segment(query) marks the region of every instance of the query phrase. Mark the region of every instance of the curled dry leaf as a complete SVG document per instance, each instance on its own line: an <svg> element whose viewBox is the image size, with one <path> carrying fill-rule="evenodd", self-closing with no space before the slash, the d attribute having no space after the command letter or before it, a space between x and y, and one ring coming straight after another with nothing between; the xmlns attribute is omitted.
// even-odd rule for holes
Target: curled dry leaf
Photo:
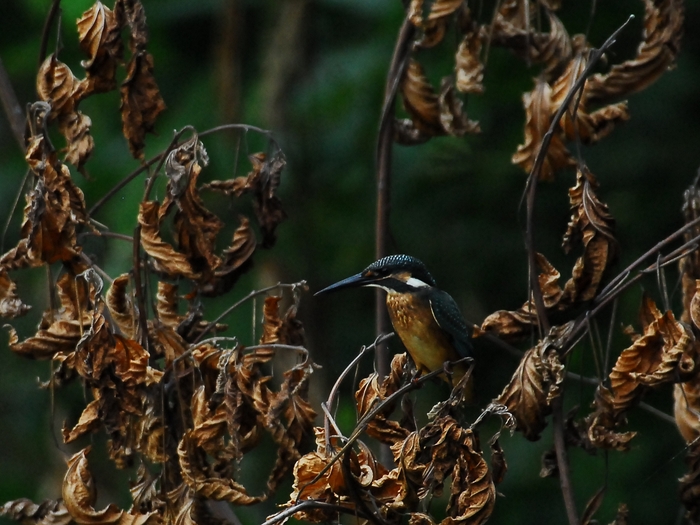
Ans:
<svg viewBox="0 0 700 525"><path fill-rule="evenodd" d="M334 448L329 451L326 447L326 438L322 428L315 428L317 450L301 457L294 467L294 481L289 501L284 506L290 507L299 501L317 501L336 504L349 509L358 508L358 497L365 501L364 507L371 505L376 508L381 518L386 518L390 511L404 509L401 500L401 482L396 475L397 469L390 472L377 461L367 447L360 445L360 452L349 451L346 459L335 457ZM296 519L316 522L329 521L338 516L336 512L324 509L316 509L312 508L295 513Z"/></svg>
<svg viewBox="0 0 700 525"><path fill-rule="evenodd" d="M13 318L19 317L25 315L31 307L23 303L17 294L16 287L16 283L10 279L8 273L4 269L0 268L0 317Z"/></svg>
<svg viewBox="0 0 700 525"><path fill-rule="evenodd" d="M681 275L681 282L683 311L681 317L681 321L692 325L698 336L700 324L700 304L696 304L700 299L696 299L697 281L700 277L700 250L692 250L679 260L679 268ZM686 225L700 216L700 191L693 183L684 193L683 213ZM684 234L684 241L689 242L700 234L700 226L697 225L688 229ZM693 300L697 301L695 305L691 306Z"/></svg>
<svg viewBox="0 0 700 525"><path fill-rule="evenodd" d="M11 329L10 349L18 354L35 359L50 359L60 352L67 355L73 353L83 333L88 331L92 323L92 314L85 308L79 309L78 304L87 305L88 299L82 287L75 287L70 274L64 274L57 283L58 297L61 305L58 311L47 311L43 316L37 334L19 343L16 333Z"/></svg>
<svg viewBox="0 0 700 525"><path fill-rule="evenodd" d="M564 250L568 253L577 242L583 244L584 254L578 258L572 271L572 276L565 285L562 300L563 305L570 305L594 299L605 271L617 259L618 247L614 234L615 222L606 205L597 198L596 191L599 186L593 174L585 166L577 170L576 185L569 190L570 204L572 211L572 216L563 239Z"/></svg>
<svg viewBox="0 0 700 525"><path fill-rule="evenodd" d="M517 0L509 0L500 3L491 27L488 30L487 34L492 44L506 47L529 63L541 63L545 65L544 74L547 79L553 79L572 54L573 42L561 21L553 12L556 7L552 2L544 2L530 3ZM536 27L538 19L544 19L545 15L549 22L549 33L538 32ZM537 8L543 8L544 16L538 17Z"/></svg>
<svg viewBox="0 0 700 525"><path fill-rule="evenodd" d="M480 55L482 47L482 37L476 29L465 35L457 50L455 58L456 86L458 91L465 93L481 94L484 90L483 84L484 66L480 59Z"/></svg>
<svg viewBox="0 0 700 525"><path fill-rule="evenodd" d="M25 267L36 267L46 263L51 264L58 261L63 261L77 268L75 259L82 251L77 241L76 226L87 223L87 218L83 193L72 181L68 167L59 162L55 154L46 143L44 136L35 136L30 139L26 154L26 159L30 167L37 177L35 188L27 194L27 204L24 210L24 219L21 230L21 238L17 245L0 257L0 267L9 270Z"/></svg>
<svg viewBox="0 0 700 525"><path fill-rule="evenodd" d="M674 385L674 415L678 429L683 438L689 443L697 439L700 434L700 387L696 379L691 381Z"/></svg>
<svg viewBox="0 0 700 525"><path fill-rule="evenodd" d="M39 504L35 504L30 500L23 498L17 500L9 501L0 507L0 515L21 523L24 525L68 525L73 522L73 518L69 513L62 501L46 500Z"/></svg>
<svg viewBox="0 0 700 525"><path fill-rule="evenodd" d="M109 289L105 298L105 302L111 316L117 326L124 336L134 339L136 334L136 327L138 316L134 305L127 292L127 288L130 278L128 274L123 274L114 279Z"/></svg>
<svg viewBox="0 0 700 525"><path fill-rule="evenodd" d="M76 92L80 84L79 80L75 77L69 67L58 60L54 53L44 60L38 71L36 87L40 99L50 103L51 107L50 118L57 119L61 116L73 113L77 102L76 97Z"/></svg>
<svg viewBox="0 0 700 525"><path fill-rule="evenodd" d="M276 195L280 182L281 173L287 161L279 149L269 160L263 152L248 156L253 168L247 176L225 181L213 181L203 187L238 197L247 193L252 194L256 216L263 237L261 245L265 248L272 247L276 240L276 227L287 217L282 208L280 199Z"/></svg>
<svg viewBox="0 0 700 525"><path fill-rule="evenodd" d="M407 353L395 355L392 359L389 375L379 384L379 375L375 373L360 381L355 397L357 405L358 417L362 418L379 403L399 389L403 381L408 365ZM408 425L389 419L396 407L396 403L386 405L382 410L378 412L368 424L366 431L368 435L384 443L393 445L406 439L411 430Z"/></svg>
<svg viewBox="0 0 700 525"><path fill-rule="evenodd" d="M155 269L170 276L181 276L193 279L199 279L199 274L195 272L184 254L175 250L173 246L162 240L160 236L160 204L154 201L145 201L140 204L138 219L141 229L141 244L145 252L153 258Z"/></svg>
<svg viewBox="0 0 700 525"><path fill-rule="evenodd" d="M65 506L75 522L84 525L113 524L119 522L123 513L116 505L112 504L99 511L94 508L97 498L96 487L89 470L87 456L90 451L90 446L73 455L68 461L68 469L65 475L62 487L62 495Z"/></svg>
<svg viewBox="0 0 700 525"><path fill-rule="evenodd" d="M436 94L432 86L427 79L420 63L412 58L409 62L400 85L401 92L406 110L412 118L414 127L423 135L434 136L449 134L460 136L466 133L479 133L478 123L469 120L463 111L461 102L454 92L454 87L449 79L443 79L440 95Z"/></svg>
<svg viewBox="0 0 700 525"><path fill-rule="evenodd" d="M41 100L48 102L51 106L50 118L57 120L59 129L66 139L66 160L81 170L84 164L92 153L94 142L90 133L91 119L77 110L78 102L86 95L84 91L86 86L75 78L68 66L57 60L56 55L51 55L44 61L37 75L37 91Z"/></svg>
<svg viewBox="0 0 700 525"><path fill-rule="evenodd" d="M523 95L523 101L526 113L525 132L525 143L518 146L516 153L512 156L512 162L518 165L528 173L532 171L544 137L551 125L552 115L556 110L552 103L552 88L542 78L538 78L532 91ZM566 148L560 133L554 132L540 170L537 175L539 180L553 180L556 170L575 165L575 161Z"/></svg>
<svg viewBox="0 0 700 525"><path fill-rule="evenodd" d="M567 337L573 326L573 321L564 325L553 327L546 338L525 353L511 380L504 390L493 402L507 406L510 413L516 418L516 429L521 431L529 440L537 440L546 425L545 417L551 413L551 401L560 395L560 386L563 381L565 369L560 360L557 348L561 345L562 340Z"/></svg>
<svg viewBox="0 0 700 525"><path fill-rule="evenodd" d="M586 107L586 94L585 88L583 97L574 96L560 122L562 135L568 140L579 140L586 144L593 144L608 135L616 125L629 119L629 114L626 102L608 105L590 114ZM583 73L588 63L587 56L588 50L583 49L567 63L564 71L552 85L552 116L558 110Z"/></svg>
<svg viewBox="0 0 700 525"><path fill-rule="evenodd" d="M178 447L178 453L181 471L183 479L194 493L202 497L217 500L224 500L237 505L251 505L266 500L266 495L255 497L249 495L244 487L231 478L216 477L213 472L208 472L208 467L203 456L194 445L192 431L188 431L183 436Z"/></svg>
<svg viewBox="0 0 700 525"><path fill-rule="evenodd" d="M587 82L586 97L589 102L603 102L611 99L623 97L631 93L643 90L655 81L673 65L680 50L681 39L683 34L684 8L684 0L645 0L645 14L643 40L639 47L635 58L613 66L608 73L593 75Z"/></svg>
<svg viewBox="0 0 700 525"><path fill-rule="evenodd" d="M636 432L629 431L625 432L618 432L616 429L626 423L625 413L616 412L613 408L613 403L614 395L611 390L601 385L597 389L595 395L595 403L596 409L584 419L584 423L587 429L586 436L590 446L604 449L622 451L628 451L630 447L630 441L636 436Z"/></svg>
<svg viewBox="0 0 700 525"><path fill-rule="evenodd" d="M121 97L121 110L123 134L127 139L131 153L135 158L142 159L146 133L153 132L156 119L161 112L167 108L161 96L153 74L153 57L147 51L141 51L133 54L127 66L127 76L120 87Z"/></svg>
<svg viewBox="0 0 700 525"><path fill-rule="evenodd" d="M596 392L595 409L586 419L590 441L597 447L625 450L629 447L628 442L635 434L630 432L622 434L616 433L615 429L625 423L625 413L639 402L645 390L656 387L663 383L674 382L690 378L696 370L697 356L695 339L691 331L675 319L671 311L662 314L651 299L645 295L643 301L641 315L644 330L642 335L633 336L633 345L623 350L610 374L610 389L599 386ZM675 407L682 412L682 406Z"/></svg>
<svg viewBox="0 0 700 525"><path fill-rule="evenodd" d="M638 401L645 389L655 387L663 383L672 382L689 377L695 370L697 358L695 347L695 339L690 330L674 319L673 313L669 311L662 315L651 298L644 296L641 316L652 320L646 326L642 335L635 339L631 346L623 350L610 374L610 383L613 394L613 411L618 412L625 411Z"/></svg>
<svg viewBox="0 0 700 525"><path fill-rule="evenodd" d="M90 58L81 62L87 73L83 88L84 96L88 94L106 92L116 88L116 68L123 55L123 44L121 38L121 27L113 11L97 0L90 9L86 10L77 22L80 49Z"/></svg>

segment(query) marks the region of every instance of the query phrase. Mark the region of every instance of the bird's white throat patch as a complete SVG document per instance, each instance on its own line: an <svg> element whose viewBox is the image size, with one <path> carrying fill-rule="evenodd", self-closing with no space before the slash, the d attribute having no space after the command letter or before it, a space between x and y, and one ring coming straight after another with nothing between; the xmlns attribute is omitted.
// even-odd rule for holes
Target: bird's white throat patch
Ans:
<svg viewBox="0 0 700 525"><path fill-rule="evenodd" d="M430 285L426 283L421 280L414 277L410 277L406 280L406 284L411 287L414 288L429 287Z"/></svg>

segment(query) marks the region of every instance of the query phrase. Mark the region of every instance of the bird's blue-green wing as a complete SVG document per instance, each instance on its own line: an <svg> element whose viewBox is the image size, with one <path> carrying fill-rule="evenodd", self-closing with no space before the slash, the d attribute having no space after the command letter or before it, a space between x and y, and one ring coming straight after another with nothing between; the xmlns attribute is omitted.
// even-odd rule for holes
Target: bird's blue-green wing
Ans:
<svg viewBox="0 0 700 525"><path fill-rule="evenodd" d="M455 347L462 357L473 357L473 351L467 326L458 306L452 297L447 293L441 290L434 290L430 299L431 310L434 318L440 327L450 336Z"/></svg>

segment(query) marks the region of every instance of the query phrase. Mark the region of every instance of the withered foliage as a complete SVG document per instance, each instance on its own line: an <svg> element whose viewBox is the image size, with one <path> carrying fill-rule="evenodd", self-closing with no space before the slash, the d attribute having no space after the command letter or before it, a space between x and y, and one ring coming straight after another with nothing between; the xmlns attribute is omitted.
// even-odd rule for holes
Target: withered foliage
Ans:
<svg viewBox="0 0 700 525"><path fill-rule="evenodd" d="M145 21L145 12L139 0L116 0L114 8L110 9L98 1L78 19L77 25L80 49L89 57L80 63L85 70L85 79L78 79L66 64L62 63L55 53L46 58L37 75L37 89L40 99L48 103L51 109L48 119L57 121L59 130L66 140L65 159L81 171L94 149L94 141L90 133L92 120L78 109L80 101L93 94L111 91L117 87L117 72L120 65L126 68L126 77L121 86L123 131L133 155L138 158L143 158L144 138L146 133L153 132L156 118L165 108L153 75L153 57L146 51L147 35ZM128 27L130 33L129 46L131 54L128 64L124 64L124 44L121 32Z"/></svg>
<svg viewBox="0 0 700 525"><path fill-rule="evenodd" d="M616 260L618 249L614 233L615 222L606 205L597 198L596 191L599 186L593 174L584 166L578 170L575 186L568 191L572 215L563 239L563 247L567 253L577 246L582 246L583 254L577 258L572 270L572 275L562 288L559 284L560 274L542 254L536 254L536 260L540 271L539 284L547 314L571 312L574 306L595 299L606 271ZM482 322L481 330L493 332L505 340L517 341L528 335L540 321L533 297L516 311L498 311L490 315Z"/></svg>
<svg viewBox="0 0 700 525"><path fill-rule="evenodd" d="M437 524L435 518L425 512L423 503L443 493L447 479L452 477L445 518L438 523L445 525L460 523L484 523L492 513L496 492L491 472L483 456L476 431L462 427L446 409L438 412L435 419L422 428L410 430L389 419L397 405L384 403L366 427L368 435L390 444L395 466L391 471L381 464L366 445L358 441L358 450L339 447L343 442L335 437L327 436L322 428L316 428L316 451L304 455L295 465L293 491L286 505L290 507L308 500L333 504L350 512L373 513L386 522L396 522L408 512L410 523ZM406 354L400 354L393 359L389 376L379 385L376 373L362 380L356 395L359 419L367 418L372 408L397 391L406 368ZM314 508L297 512L295 518L315 522L334 520L338 512L333 510ZM501 461L497 471L499 481L505 473L505 462Z"/></svg>
<svg viewBox="0 0 700 525"><path fill-rule="evenodd" d="M541 432L546 425L545 417L551 413L551 402L560 395L560 388L564 378L564 367L559 356L559 348L563 339L567 337L572 327L572 323L559 327L553 328L546 338L533 348L527 351L521 360L510 382L495 402L506 406L516 420L516 429L520 430L529 439L534 440L539 439Z"/></svg>
<svg viewBox="0 0 700 525"><path fill-rule="evenodd" d="M500 1L491 20L478 20L464 2L449 0L411 0L406 16L417 34L407 49L409 59L399 81L403 105L411 118L395 122L395 141L405 145L419 144L433 137L447 134L459 136L480 131L478 122L467 119L462 103L453 92L454 88L462 94L484 94L485 52L491 46L504 46L529 65L540 64L542 68L532 91L522 96L526 114L524 143L518 147L511 161L529 173L533 169L545 135L553 124L553 118L586 69L593 46L583 34L570 35L556 13L561 3L557 1L528 2L521 0ZM612 66L609 72L591 75L569 105L554 132L537 175L540 180L552 180L559 170L576 165L576 161L567 148L566 142L578 141L588 144L596 143L630 117L626 102L611 102L648 87L673 65L680 50L684 15L683 0L645 0L644 30L636 58ZM420 57L420 50L444 44L449 27L454 27L459 37L455 55L454 75L443 77L439 95L426 76ZM451 103L443 94L450 93Z"/></svg>
<svg viewBox="0 0 700 525"><path fill-rule="evenodd" d="M112 280L83 253L81 233L101 234L92 225L83 194L48 138L54 125L66 138L66 160L81 170L93 147L89 119L77 109L83 98L115 89L124 51L122 32L128 28L130 57L121 87L123 130L134 156L142 157L145 133L152 131L157 116L164 107L153 76L153 57L146 51L147 35L145 13L139 0L117 0L112 11L97 1L77 22L86 75L81 81L53 54L44 61L36 78L40 100L31 106L26 159L32 175L19 242L0 257L0 315L10 319L28 312L11 273L20 268L49 266L51 302L34 335L23 338L10 326L9 350L24 357L52 361L52 374L43 387L56 389L74 380L81 383L87 398L79 418L63 422L62 437L66 444L84 442L86 437L99 431L108 437L107 452L117 469L140 465L132 491L133 505L127 511L112 505L96 509L97 494L88 463L89 446L69 458L60 500L35 505L26 499L7 502L0 513L23 523L149 525L164 523L214 523L207 500L220 500L243 506L268 499L300 456L303 442L311 439L315 413L308 400L308 382L314 366L304 346L304 330L297 316L303 283L279 286L293 289L292 303L282 308L284 296L266 298L260 345L247 349L234 337L204 337L226 331L227 325L204 320L204 298L228 293L241 275L252 267L252 258L258 247L269 248L275 243L277 226L285 217L277 191L286 160L273 139L270 156L251 155L252 171L245 177L209 184L208 189L231 189L230 196L253 199L254 217L241 216L228 247L217 251L217 236L225 224L203 204L199 176L209 160L196 132L162 154L167 186L163 203L150 199L148 190L139 209L134 268ZM278 450L271 465L264 493L251 495L239 479L239 463L267 434ZM277 375L277 382L271 374L272 362L280 350L295 356ZM155 275L156 289L139 285ZM187 295L179 296L180 287L186 287ZM112 283L105 291L103 278Z"/></svg>

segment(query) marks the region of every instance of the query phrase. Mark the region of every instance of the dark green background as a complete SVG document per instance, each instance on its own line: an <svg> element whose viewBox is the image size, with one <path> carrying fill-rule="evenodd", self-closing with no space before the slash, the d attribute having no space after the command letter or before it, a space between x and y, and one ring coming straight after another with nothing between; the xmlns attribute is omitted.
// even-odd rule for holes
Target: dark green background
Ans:
<svg viewBox="0 0 700 525"><path fill-rule="evenodd" d="M375 191L374 146L386 72L402 16L401 2L368 0L281 1L144 0L157 81L168 108L156 124L159 135L147 137L146 158L165 148L175 130L189 124L201 130L232 121L273 129L288 159L280 191L289 218L279 229L279 241L271 251L257 253L255 268L226 296L206 303L209 319L250 291L280 281L308 280L312 292L361 269L373 260ZM523 236L524 212L519 206L526 176L509 160L523 136L522 92L530 90L537 72L502 49L491 49L485 77L485 95L468 99L468 115L481 121L482 135L463 138L439 138L417 148L395 147L391 226L394 252L407 252L425 261L440 285L453 295L468 319L477 323L494 310L517 308L527 295L527 267ZM686 33L677 67L645 91L628 98L632 118L595 147L584 147L581 154L601 184L599 195L616 217L622 254L618 271L681 225L681 197L700 164L700 37L693 29L700 21L700 3L691 0L687 6ZM21 359L9 353L4 335L0 344L0 502L21 497L58 498L67 455L88 443L67 447L53 444L64 420L75 422L84 403L78 384L57 393L53 417L49 393L38 389L36 378L47 379L50 365ZM620 501L628 504L634 523L676 523L681 513L676 480L683 472L684 444L674 426L643 411L631 412L629 429L640 431L629 453L591 456L571 450L573 480L579 509L607 479L609 490L598 518L610 522ZM317 408L337 376L362 345L374 340L373 292L361 290L320 298L304 295L301 310L312 355L324 368L313 376L313 401ZM553 444L549 427L537 444L504 434L502 442L510 468L492 519L492 523L560 523L566 520L557 479L539 479L540 455ZM22 105L35 100L34 83L43 24L49 0L0 1L0 54ZM80 107L92 119L96 150L87 165L89 180L75 173L89 206L136 166L120 133L119 98L115 92L86 99ZM591 42L598 45L633 12L637 16L608 57L614 63L633 56L641 34L643 3L637 0L600 2L591 22L590 2L565 2L560 14L572 35L591 24ZM567 189L574 181L572 170L538 189L536 245L567 278L576 255L564 256L559 247L568 219ZM245 155L266 147L260 136L223 134L204 140L212 161L202 178L221 179L248 171ZM9 214L26 167L5 119L0 119L0 220ZM515 358L482 343L477 347L479 407L497 395L516 366ZM38 269L13 273L23 299L35 308L15 324L23 338L32 333L47 303L45 271ZM144 180L139 177L95 216L117 232L132 233ZM97 435L92 456L102 505L113 500L127 506L126 480L131 473L115 472L104 459L104 441ZM89 0L63 0L62 60L82 77L74 21L93 3ZM131 268L129 245L116 240L90 241L86 248L113 277ZM635 323L642 286L625 294L619 308L613 352L627 345L618 325ZM450 72L453 39L421 57L432 80ZM243 462L243 481L260 490L269 453L263 450ZM251 307L247 304L230 317L231 332L250 345ZM568 381L566 404L588 410L593 389ZM571 370L594 376L589 340L583 343L571 362ZM260 522L275 509L269 504L239 512L244 524ZM348 386L338 419L347 433L352 428L354 413ZM447 393L443 385L429 385L419 402L424 414L434 401ZM649 396L648 403L671 413L670 385ZM22 199L5 238L5 249L16 243L21 217ZM209 204L226 221L240 210L215 199ZM680 305L675 268L667 274L675 313ZM642 285L655 299L660 299L656 281L650 277ZM498 426L491 420L481 432L484 444ZM607 312L597 326L605 341L609 321ZM485 1L482 12L490 13L494 4ZM288 485L277 496L286 501Z"/></svg>

